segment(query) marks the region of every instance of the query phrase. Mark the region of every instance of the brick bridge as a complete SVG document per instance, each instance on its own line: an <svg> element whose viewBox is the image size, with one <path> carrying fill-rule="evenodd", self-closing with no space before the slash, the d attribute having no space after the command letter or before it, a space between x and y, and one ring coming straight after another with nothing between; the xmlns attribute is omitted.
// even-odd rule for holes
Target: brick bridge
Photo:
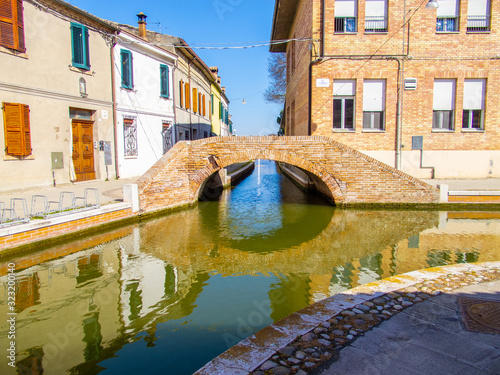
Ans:
<svg viewBox="0 0 500 375"><path fill-rule="evenodd" d="M365 204L408 204L439 203L439 191L434 187L332 139L324 136L310 136L288 137L269 136L267 137L215 137L187 142L179 142L137 181L139 193L140 209L144 211L153 211L197 202L200 192L208 178L221 169L235 163L259 159L266 159L291 164L304 170L313 180L318 190L328 197L336 205Z"/></svg>

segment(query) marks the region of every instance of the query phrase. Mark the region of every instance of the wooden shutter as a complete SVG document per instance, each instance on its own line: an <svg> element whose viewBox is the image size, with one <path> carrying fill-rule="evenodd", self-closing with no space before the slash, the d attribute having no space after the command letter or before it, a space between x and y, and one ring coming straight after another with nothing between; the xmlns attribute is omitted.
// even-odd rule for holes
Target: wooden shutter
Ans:
<svg viewBox="0 0 500 375"><path fill-rule="evenodd" d="M24 30L23 11L23 5L22 0L0 0L0 45L4 47L14 49L21 52L25 52Z"/></svg>
<svg viewBox="0 0 500 375"><path fill-rule="evenodd" d="M122 82L122 87L128 89L133 89L134 84L133 79L133 66L132 55L130 51L121 49L121 62L122 70L121 74Z"/></svg>
<svg viewBox="0 0 500 375"><path fill-rule="evenodd" d="M161 96L168 98L169 98L169 71L168 66L164 65L160 65L160 72L161 92Z"/></svg>
<svg viewBox="0 0 500 375"><path fill-rule="evenodd" d="M204 94L203 97L202 101L203 105L203 116L206 116L206 98Z"/></svg>
<svg viewBox="0 0 500 375"><path fill-rule="evenodd" d="M183 81L181 80L179 83L179 89L180 105L181 109L183 107L184 97L183 93L184 85Z"/></svg>
<svg viewBox="0 0 500 375"><path fill-rule="evenodd" d="M198 112L198 102L197 89L195 88L192 89L193 93L193 111L194 113Z"/></svg>
<svg viewBox="0 0 500 375"><path fill-rule="evenodd" d="M190 109L190 87L189 83L185 83L185 107L186 109Z"/></svg>
<svg viewBox="0 0 500 375"><path fill-rule="evenodd" d="M4 117L4 132L5 138L6 154L16 156L27 156L32 153L31 144L29 113L29 106L15 103L3 103Z"/></svg>

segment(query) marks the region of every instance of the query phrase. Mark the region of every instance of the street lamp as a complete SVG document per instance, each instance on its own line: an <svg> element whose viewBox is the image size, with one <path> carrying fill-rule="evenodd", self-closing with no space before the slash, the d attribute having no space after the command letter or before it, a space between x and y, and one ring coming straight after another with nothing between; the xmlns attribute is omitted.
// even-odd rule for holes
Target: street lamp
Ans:
<svg viewBox="0 0 500 375"><path fill-rule="evenodd" d="M429 1L426 6L426 9L435 9L439 8L439 4L438 4L437 0L429 0Z"/></svg>

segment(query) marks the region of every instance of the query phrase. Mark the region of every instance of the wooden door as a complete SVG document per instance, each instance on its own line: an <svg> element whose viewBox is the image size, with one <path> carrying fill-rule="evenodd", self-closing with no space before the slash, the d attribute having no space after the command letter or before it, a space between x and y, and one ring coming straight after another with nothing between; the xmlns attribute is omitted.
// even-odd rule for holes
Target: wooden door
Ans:
<svg viewBox="0 0 500 375"><path fill-rule="evenodd" d="M73 120L72 124L73 130L73 152L72 156L76 175L76 181L86 181L95 179L93 143L93 121Z"/></svg>

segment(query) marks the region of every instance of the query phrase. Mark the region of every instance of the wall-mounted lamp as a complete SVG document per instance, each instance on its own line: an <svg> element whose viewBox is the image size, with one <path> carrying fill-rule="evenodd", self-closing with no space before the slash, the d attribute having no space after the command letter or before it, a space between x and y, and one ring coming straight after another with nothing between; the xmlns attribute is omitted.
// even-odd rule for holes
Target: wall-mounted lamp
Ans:
<svg viewBox="0 0 500 375"><path fill-rule="evenodd" d="M429 1L426 6L426 9L435 9L439 8L439 4L438 4L437 0L429 0Z"/></svg>

